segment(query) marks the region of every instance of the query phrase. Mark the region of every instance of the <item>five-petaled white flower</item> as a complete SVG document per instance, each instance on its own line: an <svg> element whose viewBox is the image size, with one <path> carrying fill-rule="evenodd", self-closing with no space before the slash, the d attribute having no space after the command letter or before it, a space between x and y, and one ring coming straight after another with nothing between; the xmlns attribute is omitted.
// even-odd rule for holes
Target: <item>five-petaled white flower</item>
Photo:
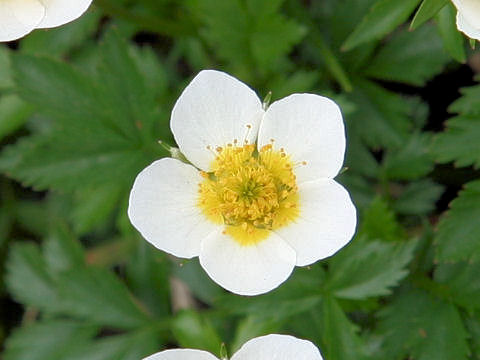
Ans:
<svg viewBox="0 0 480 360"><path fill-rule="evenodd" d="M453 3L458 10L456 20L458 29L469 37L473 39L480 40L480 0L452 0Z"/></svg>
<svg viewBox="0 0 480 360"><path fill-rule="evenodd" d="M62 25L76 19L84 13L91 4L92 0L0 0L0 41L10 41L18 39L24 36L37 28L50 28Z"/></svg>
<svg viewBox="0 0 480 360"><path fill-rule="evenodd" d="M250 340L243 345L231 358L231 360L289 360L293 359L298 360L323 360L317 347L309 341L300 339L286 335L271 334L266 336L258 337ZM218 358L206 351L190 349L173 349L160 352L142 360L218 360Z"/></svg>
<svg viewBox="0 0 480 360"><path fill-rule="evenodd" d="M346 190L333 179L342 167L345 148L344 125L339 107L328 98L310 94L294 94L273 103L265 110L256 94L245 84L225 73L206 69L199 73L185 89L175 104L171 117L171 128L179 148L192 165L170 158L165 158L152 163L137 176L130 195L128 214L132 223L148 241L158 248L179 257L188 258L199 256L201 265L213 280L231 292L243 295L256 295L270 291L287 279L295 266L305 266L332 255L350 241L354 233L356 224L356 211Z"/></svg>

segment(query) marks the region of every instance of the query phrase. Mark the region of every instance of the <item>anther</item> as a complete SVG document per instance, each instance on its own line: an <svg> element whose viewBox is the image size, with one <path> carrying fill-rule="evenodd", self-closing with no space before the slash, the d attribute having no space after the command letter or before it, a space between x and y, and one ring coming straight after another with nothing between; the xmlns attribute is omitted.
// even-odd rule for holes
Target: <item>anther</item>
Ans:
<svg viewBox="0 0 480 360"><path fill-rule="evenodd" d="M216 147L216 151L220 153L221 152L223 151L223 148L219 146L220 147Z"/></svg>
<svg viewBox="0 0 480 360"><path fill-rule="evenodd" d="M248 142L248 137L252 128L252 125L250 124L246 124L246 129L247 127L246 133L244 137L244 144L248 144L249 140Z"/></svg>

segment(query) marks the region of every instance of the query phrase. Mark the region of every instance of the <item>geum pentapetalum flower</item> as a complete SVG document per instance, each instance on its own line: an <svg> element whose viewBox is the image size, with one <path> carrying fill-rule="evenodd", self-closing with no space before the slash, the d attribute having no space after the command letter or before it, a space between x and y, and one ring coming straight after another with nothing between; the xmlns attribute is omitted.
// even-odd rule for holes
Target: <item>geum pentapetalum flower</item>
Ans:
<svg viewBox="0 0 480 360"><path fill-rule="evenodd" d="M24 36L37 28L50 28L59 26L74 20L83 14L91 4L92 0L0 0L0 41L10 41L18 39Z"/></svg>
<svg viewBox="0 0 480 360"><path fill-rule="evenodd" d="M322 360L322 357L317 347L309 341L296 338L292 336L273 334L252 339L245 343L229 360ZM205 351L192 349L173 349L160 352L142 360L220 360L210 353Z"/></svg>
<svg viewBox="0 0 480 360"><path fill-rule="evenodd" d="M458 29L469 37L473 39L480 40L480 0L451 0L457 9L457 14L456 21Z"/></svg>
<svg viewBox="0 0 480 360"><path fill-rule="evenodd" d="M353 236L356 224L356 211L346 190L333 179L342 167L345 148L345 132L340 110L332 100L313 94L294 94L273 103L265 111L259 98L247 85L220 71L206 70L199 73L185 89L175 104L171 117L171 128L179 148L192 165L170 158L155 161L137 176L130 195L128 214L132 223L148 241L158 248L179 257L188 258L199 256L201 265L213 280L231 292L244 295L255 295L270 291L287 279L295 266L303 266L332 255L346 244Z"/></svg>

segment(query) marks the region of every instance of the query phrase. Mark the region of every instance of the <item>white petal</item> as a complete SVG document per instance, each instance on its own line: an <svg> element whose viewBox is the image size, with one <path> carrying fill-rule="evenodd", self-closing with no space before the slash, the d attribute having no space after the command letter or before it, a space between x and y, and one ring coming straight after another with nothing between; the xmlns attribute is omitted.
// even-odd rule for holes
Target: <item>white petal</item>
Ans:
<svg viewBox="0 0 480 360"><path fill-rule="evenodd" d="M275 231L297 251L297 266L305 266L332 255L348 243L354 235L356 224L356 210L345 188L330 178L316 181L304 183L299 188L300 200L299 204L300 212L299 218L293 222Z"/></svg>
<svg viewBox="0 0 480 360"><path fill-rule="evenodd" d="M143 359L144 360L218 360L216 357L206 351L190 349L171 349L173 350L168 350L160 352Z"/></svg>
<svg viewBox="0 0 480 360"><path fill-rule="evenodd" d="M144 238L156 247L178 257L189 258L196 256L200 253L200 241L218 227L207 220L197 205L198 193L198 184L203 180L194 167L170 158L164 158L153 163L143 170L137 177L131 191L128 212L130 220Z"/></svg>
<svg viewBox="0 0 480 360"><path fill-rule="evenodd" d="M262 105L257 95L245 84L225 73L211 70L206 70L200 72L185 89L175 104L171 117L171 128L179 148L190 161L198 167L204 170L208 170L214 155L207 149L207 145L213 148L231 143L236 139L240 142L246 139L253 143L256 138L260 121L263 114ZM251 125L252 129L248 131L247 124Z"/></svg>
<svg viewBox="0 0 480 360"><path fill-rule="evenodd" d="M0 42L15 40L24 36L33 30L42 20L45 14L45 9L41 2L37 0L0 0Z"/></svg>
<svg viewBox="0 0 480 360"><path fill-rule="evenodd" d="M337 175L343 164L345 148L345 131L341 113L339 107L331 100L321 96L310 94L294 94L271 104L265 114L259 130L258 143L259 148L270 143L270 139L274 139L274 147L279 150L282 146L295 162L307 161L306 165L297 167L295 173L299 183L326 177L332 178Z"/></svg>
<svg viewBox="0 0 480 360"><path fill-rule="evenodd" d="M480 1L476 0L453 0L453 2L459 12L468 24L472 27L476 29L480 29Z"/></svg>
<svg viewBox="0 0 480 360"><path fill-rule="evenodd" d="M40 28L50 28L54 27L59 26L72 21L76 19L82 15L89 7L93 0L41 0L44 5L46 9L45 16L42 21L37 27Z"/></svg>
<svg viewBox="0 0 480 360"><path fill-rule="evenodd" d="M247 342L232 356L231 360L309 360L323 360L317 347L311 342L306 340L302 340L291 336L285 335L273 334L255 338Z"/></svg>
<svg viewBox="0 0 480 360"><path fill-rule="evenodd" d="M201 265L212 279L227 290L240 295L256 295L265 293L277 287L289 277L295 265L296 259L295 251L281 239L273 233L266 239L254 245L241 245L228 235L218 231L203 240L201 246L200 261Z"/></svg>
<svg viewBox="0 0 480 360"><path fill-rule="evenodd" d="M473 39L476 39L480 41L480 27L478 28L475 27L471 25L471 24L467 19L461 12L458 12L456 17L457 27L458 29L469 37Z"/></svg>

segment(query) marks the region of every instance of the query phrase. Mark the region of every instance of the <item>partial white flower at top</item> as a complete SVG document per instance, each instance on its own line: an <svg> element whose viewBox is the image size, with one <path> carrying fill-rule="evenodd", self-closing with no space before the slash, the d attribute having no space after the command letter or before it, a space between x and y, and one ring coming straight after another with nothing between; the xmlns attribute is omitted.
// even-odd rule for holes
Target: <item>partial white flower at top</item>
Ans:
<svg viewBox="0 0 480 360"><path fill-rule="evenodd" d="M309 341L300 339L286 335L271 334L266 336L258 337L250 340L243 345L229 360L322 360L322 357L317 347ZM175 349L159 352L142 360L218 360L218 358L206 351L190 349Z"/></svg>
<svg viewBox="0 0 480 360"><path fill-rule="evenodd" d="M456 20L458 29L469 37L473 39L480 40L480 0L452 0L453 4L454 4L458 11Z"/></svg>
<svg viewBox="0 0 480 360"><path fill-rule="evenodd" d="M192 165L167 157L152 163L137 176L130 195L128 214L132 223L148 241L161 250L182 258L191 258L199 256L201 265L213 280L231 292L243 295L256 295L270 291L287 279L295 266L305 266L332 255L350 241L356 228L356 211L347 191L333 179L342 167L345 148L345 130L340 109L331 99L311 94L294 94L273 103L265 110L256 94L245 84L223 72L208 70L199 73L185 89L175 104L171 117L171 128L179 148Z"/></svg>
<svg viewBox="0 0 480 360"><path fill-rule="evenodd" d="M24 36L37 28L50 28L62 25L78 18L86 11L93 0L0 0L0 42L16 40Z"/></svg>

